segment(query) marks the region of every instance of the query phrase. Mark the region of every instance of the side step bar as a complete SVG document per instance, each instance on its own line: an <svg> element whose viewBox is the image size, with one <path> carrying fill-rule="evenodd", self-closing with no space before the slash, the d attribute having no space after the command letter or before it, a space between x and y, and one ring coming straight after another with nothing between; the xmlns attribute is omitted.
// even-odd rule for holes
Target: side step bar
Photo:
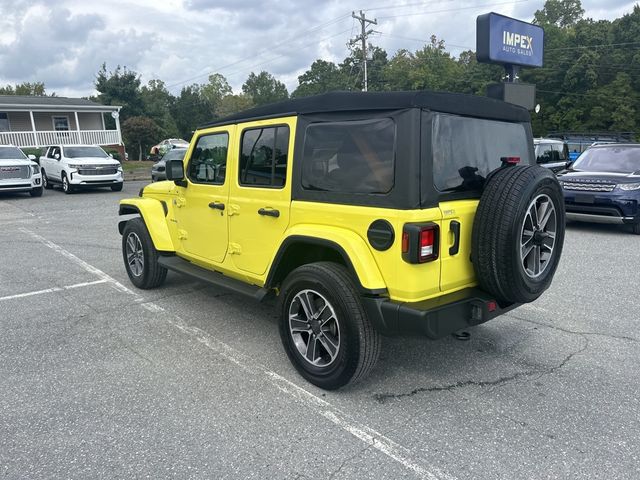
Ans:
<svg viewBox="0 0 640 480"><path fill-rule="evenodd" d="M172 271L189 276L201 281L241 294L251 297L258 301L263 301L269 292L267 289L252 285L247 284L243 282L226 276L220 273L205 269L194 264L178 256L160 256L158 259L158 264Z"/></svg>

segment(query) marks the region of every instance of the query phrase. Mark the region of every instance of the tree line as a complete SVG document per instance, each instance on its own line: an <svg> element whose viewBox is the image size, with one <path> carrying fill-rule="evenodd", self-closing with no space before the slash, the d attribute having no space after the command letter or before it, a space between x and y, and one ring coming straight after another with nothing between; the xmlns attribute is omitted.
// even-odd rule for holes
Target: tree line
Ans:
<svg viewBox="0 0 640 480"><path fill-rule="evenodd" d="M630 13L612 21L585 19L580 0L547 0L542 9L535 12L534 22L545 28L544 67L536 69L522 69L519 81L537 84L537 102L542 106L539 114L532 113L532 123L535 136L542 136L554 131L620 131L637 133L640 125L640 5L636 5ZM155 79L142 86L138 72L119 66L110 72L104 63L96 75L95 85L98 95L93 99L103 104L122 105L121 116L123 136L128 145L136 144L141 152L161 138L181 137L188 140L197 126L254 106L333 91L359 91L363 87L361 51L355 47L341 63L317 59L298 79L298 86L290 93L284 84L268 72L251 73L243 84L240 92L234 93L225 77L219 73L210 74L206 83L195 83L183 86L179 94L173 95L162 80ZM501 66L478 63L472 50L463 51L456 57L447 51L445 41L432 36L429 42L417 50L401 49L391 56L383 49L374 45L369 45L368 86L370 91L416 90L425 89L484 95L488 84L502 81L504 72ZM44 95L44 84L34 83L15 87L15 94L30 89Z"/></svg>

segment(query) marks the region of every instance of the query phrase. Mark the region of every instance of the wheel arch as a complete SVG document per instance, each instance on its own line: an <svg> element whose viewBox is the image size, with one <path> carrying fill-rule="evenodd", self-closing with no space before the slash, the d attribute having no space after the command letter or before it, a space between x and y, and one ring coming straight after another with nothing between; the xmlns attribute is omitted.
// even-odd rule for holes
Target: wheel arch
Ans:
<svg viewBox="0 0 640 480"><path fill-rule="evenodd" d="M330 261L343 265L353 278L361 293L369 295L383 295L388 292L375 262L366 246L359 247L332 239L299 234L287 236L282 243L271 264L265 285L266 288L277 288L291 271L303 265L321 261Z"/></svg>
<svg viewBox="0 0 640 480"><path fill-rule="evenodd" d="M119 212L119 216L130 215L137 215L141 217L145 224L155 247L157 251L176 251L166 222L167 207L165 203L155 199L147 198L133 198L120 201ZM123 219L118 222L118 229L120 234L122 234L126 223L129 219Z"/></svg>

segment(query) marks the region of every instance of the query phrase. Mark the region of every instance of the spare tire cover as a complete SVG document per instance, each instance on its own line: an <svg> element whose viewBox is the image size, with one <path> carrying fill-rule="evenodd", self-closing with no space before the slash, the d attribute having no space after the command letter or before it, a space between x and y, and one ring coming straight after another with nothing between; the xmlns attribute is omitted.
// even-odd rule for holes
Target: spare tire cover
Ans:
<svg viewBox="0 0 640 480"><path fill-rule="evenodd" d="M472 236L472 260L477 279L482 289L490 293L503 302L527 303L535 300L550 286L561 256L564 241L565 223L564 200L562 190L554 174L545 168L537 166L509 166L495 171L488 178L475 215Z"/></svg>

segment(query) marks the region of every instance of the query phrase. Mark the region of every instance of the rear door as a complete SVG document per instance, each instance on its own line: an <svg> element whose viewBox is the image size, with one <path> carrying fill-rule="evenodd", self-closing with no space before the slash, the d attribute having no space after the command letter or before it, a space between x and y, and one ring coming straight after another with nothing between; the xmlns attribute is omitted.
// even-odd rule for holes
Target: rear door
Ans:
<svg viewBox="0 0 640 480"><path fill-rule="evenodd" d="M238 126L239 152L239 160L231 183L229 205L230 254L233 254L233 262L240 269L253 274L260 275L264 274L278 247L289 222L291 197L291 161L293 154L293 140L295 133L296 117L246 123Z"/></svg>
<svg viewBox="0 0 640 480"><path fill-rule="evenodd" d="M501 167L501 157L519 157L521 164L531 164L530 134L524 124L457 116L448 114L434 114L432 134L433 182L439 196L439 207L442 213L441 241L440 248L441 267L440 288L444 293L473 285L476 281L473 266L470 259L472 248L472 230L479 198L486 179L490 172Z"/></svg>

